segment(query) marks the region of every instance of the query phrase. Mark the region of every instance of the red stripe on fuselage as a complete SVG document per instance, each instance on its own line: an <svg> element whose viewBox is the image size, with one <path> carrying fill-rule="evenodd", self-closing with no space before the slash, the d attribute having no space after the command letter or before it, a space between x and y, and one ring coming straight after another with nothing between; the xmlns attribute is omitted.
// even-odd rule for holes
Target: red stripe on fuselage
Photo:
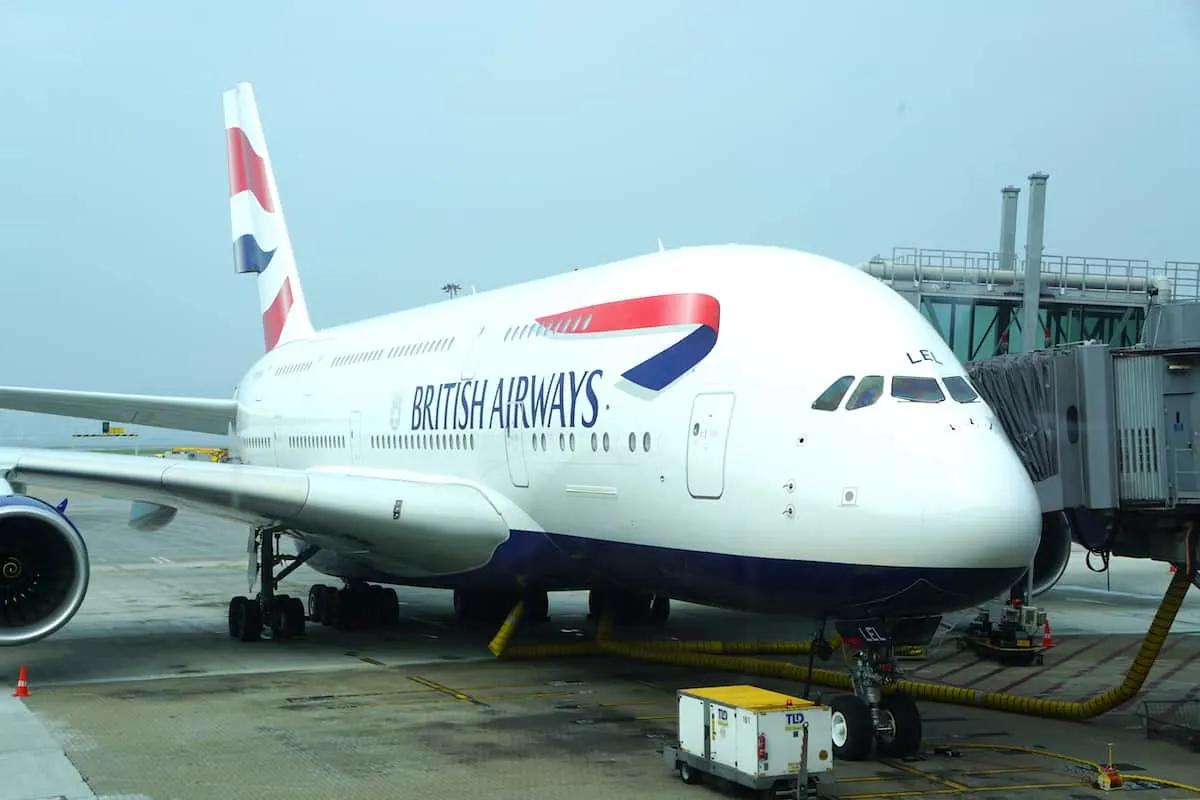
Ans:
<svg viewBox="0 0 1200 800"><path fill-rule="evenodd" d="M629 331L673 325L696 324L705 325L719 333L720 303L710 295L695 293L680 293L624 300L587 306L556 314L537 318L536 322L554 331L562 321L571 323L560 332L564 334L575 334ZM581 320L577 326L574 320Z"/></svg>

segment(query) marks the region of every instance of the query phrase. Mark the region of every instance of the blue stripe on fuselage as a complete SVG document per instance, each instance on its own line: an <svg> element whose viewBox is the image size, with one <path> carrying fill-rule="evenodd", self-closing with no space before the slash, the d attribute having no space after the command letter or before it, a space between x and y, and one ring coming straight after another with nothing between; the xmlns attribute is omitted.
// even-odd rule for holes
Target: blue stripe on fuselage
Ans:
<svg viewBox="0 0 1200 800"><path fill-rule="evenodd" d="M871 615L885 611L894 616L937 614L976 606L1005 594L1024 572L1024 568L935 568L862 565L741 556L612 542L569 535L513 530L508 540L498 547L487 567L469 573L404 583L441 588L458 588L490 583L509 586L517 576L538 576L549 590L589 588L601 579L648 591L658 591L680 600L756 612L806 616L826 613L832 616Z"/></svg>

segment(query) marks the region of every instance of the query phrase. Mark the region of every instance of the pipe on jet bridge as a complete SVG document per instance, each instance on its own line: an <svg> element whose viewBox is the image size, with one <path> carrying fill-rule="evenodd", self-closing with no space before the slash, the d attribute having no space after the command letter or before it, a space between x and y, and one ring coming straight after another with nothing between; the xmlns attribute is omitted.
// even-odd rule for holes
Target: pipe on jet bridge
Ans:
<svg viewBox="0 0 1200 800"><path fill-rule="evenodd" d="M1018 209L1018 197L1020 189L1014 186L1006 186L1001 190L1002 202L1001 233L999 251L999 269L1010 271L1014 270L1016 262L1016 253L1015 249Z"/></svg>
<svg viewBox="0 0 1200 800"><path fill-rule="evenodd" d="M958 267L935 265L919 265L872 260L860 265L859 269L876 278L891 280L969 283L984 286L1013 286L1024 276L1023 270ZM1071 272L1059 272L1041 272L1041 282L1044 288L1058 289L1099 290L1143 293L1153 289L1166 290L1170 297L1170 281L1164 276L1148 276Z"/></svg>
<svg viewBox="0 0 1200 800"><path fill-rule="evenodd" d="M1039 172L1029 175L1030 189L1027 217L1027 233L1026 256L1024 269L1021 335L1021 352L1030 353L1040 349L1046 344L1040 319L1041 267L1044 245L1045 201L1047 174Z"/></svg>

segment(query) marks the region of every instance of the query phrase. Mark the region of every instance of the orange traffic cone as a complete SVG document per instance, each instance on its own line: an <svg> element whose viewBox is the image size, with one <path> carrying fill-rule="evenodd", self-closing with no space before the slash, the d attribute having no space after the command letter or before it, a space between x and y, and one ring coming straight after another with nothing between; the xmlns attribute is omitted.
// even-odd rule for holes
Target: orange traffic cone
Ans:
<svg viewBox="0 0 1200 800"><path fill-rule="evenodd" d="M22 664L20 668L14 697L29 697L30 695L28 688L26 665Z"/></svg>
<svg viewBox="0 0 1200 800"><path fill-rule="evenodd" d="M1055 646L1052 636L1048 617L1045 618L1044 625L1042 643L1043 648L1051 648Z"/></svg>

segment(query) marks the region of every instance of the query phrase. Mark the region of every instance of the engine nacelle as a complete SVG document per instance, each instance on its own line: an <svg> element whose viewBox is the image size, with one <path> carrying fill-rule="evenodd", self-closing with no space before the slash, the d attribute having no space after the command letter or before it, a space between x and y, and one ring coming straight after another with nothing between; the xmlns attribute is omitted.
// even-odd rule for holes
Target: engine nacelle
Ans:
<svg viewBox="0 0 1200 800"><path fill-rule="evenodd" d="M51 506L33 497L0 494L0 646L15 646L31 643L57 632L77 613L87 592L90 574L90 563L85 542L73 523Z"/></svg>
<svg viewBox="0 0 1200 800"><path fill-rule="evenodd" d="M1040 543L1035 555L1033 566L1033 597L1041 595L1057 584L1065 572L1071 556L1073 539L1070 526L1062 513L1044 514ZM1029 577L1024 576L1018 586L1024 586Z"/></svg>

